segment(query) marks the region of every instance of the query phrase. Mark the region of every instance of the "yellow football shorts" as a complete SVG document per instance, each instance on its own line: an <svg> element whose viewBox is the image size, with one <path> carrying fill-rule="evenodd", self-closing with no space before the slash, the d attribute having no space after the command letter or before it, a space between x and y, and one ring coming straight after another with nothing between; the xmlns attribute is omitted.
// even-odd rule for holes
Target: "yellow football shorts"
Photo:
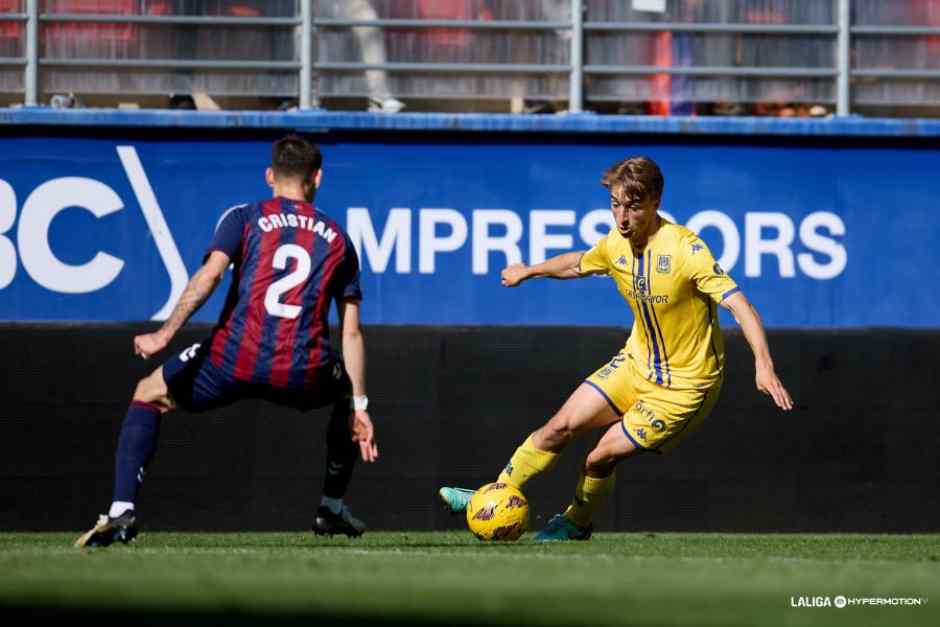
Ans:
<svg viewBox="0 0 940 627"><path fill-rule="evenodd" d="M615 411L623 417L621 423L625 435L637 448L665 453L671 450L698 427L711 411L719 395L722 379L710 388L701 390L690 389L676 390L667 388L649 381L642 375L624 351L620 351L612 360L593 373L585 382L603 395Z"/></svg>

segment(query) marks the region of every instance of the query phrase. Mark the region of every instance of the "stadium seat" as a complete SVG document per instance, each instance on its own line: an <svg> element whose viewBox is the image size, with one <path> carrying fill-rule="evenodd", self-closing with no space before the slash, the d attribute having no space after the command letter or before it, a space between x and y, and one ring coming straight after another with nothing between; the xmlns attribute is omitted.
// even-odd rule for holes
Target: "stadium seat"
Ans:
<svg viewBox="0 0 940 627"><path fill-rule="evenodd" d="M0 21L0 41L20 41L23 35L24 25L21 21L6 21ZM22 12L21 0L0 0L0 15L12 13L18 13Z"/></svg>
<svg viewBox="0 0 940 627"><path fill-rule="evenodd" d="M42 36L47 49L54 44L57 48L71 50L80 56L90 55L122 58L138 38L139 27L135 24L118 23L51 22L42 24ZM46 3L45 12L52 14L98 15L139 15L138 3L131 0L51 0Z"/></svg>

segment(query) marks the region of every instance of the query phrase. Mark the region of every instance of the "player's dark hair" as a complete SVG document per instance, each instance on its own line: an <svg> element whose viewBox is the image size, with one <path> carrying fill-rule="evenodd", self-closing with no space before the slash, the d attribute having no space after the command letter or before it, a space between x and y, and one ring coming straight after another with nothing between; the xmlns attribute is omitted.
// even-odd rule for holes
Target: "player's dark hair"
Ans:
<svg viewBox="0 0 940 627"><path fill-rule="evenodd" d="M657 164L650 158L643 156L636 156L619 161L606 170L601 179L601 184L608 189L623 202L627 198L641 203L651 199L661 198L664 185L664 178Z"/></svg>
<svg viewBox="0 0 940 627"><path fill-rule="evenodd" d="M309 142L297 134L289 134L274 142L272 149L272 157L271 166L274 173L278 178L300 178L308 181L320 168L322 164L322 156L318 146Z"/></svg>

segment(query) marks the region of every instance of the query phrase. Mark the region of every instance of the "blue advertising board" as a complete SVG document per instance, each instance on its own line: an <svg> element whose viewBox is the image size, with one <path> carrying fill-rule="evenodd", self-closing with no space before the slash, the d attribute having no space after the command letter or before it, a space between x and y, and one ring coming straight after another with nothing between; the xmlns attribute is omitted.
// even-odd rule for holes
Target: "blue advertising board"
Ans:
<svg viewBox="0 0 940 627"><path fill-rule="evenodd" d="M771 327L825 328L871 326L940 327L940 297L936 291L940 218L933 205L940 194L939 151L876 144L842 145L691 138L686 142L655 136L588 137L545 134L513 137L468 133L457 135L323 133L324 179L316 204L345 226L360 254L366 323L458 325L630 325L632 316L608 278L567 281L537 280L509 290L500 286L499 271L509 262L533 263L566 251L587 249L611 227L606 191L598 183L604 168L627 156L644 153L659 162L666 180L662 209L667 216L699 233ZM268 138L168 133L163 137L127 131L127 138L94 138L93 134L6 136L0 146L0 320L132 321L165 318L198 265L218 219L228 206L269 196L263 177L271 149ZM213 321L221 307L224 285L195 319Z"/></svg>

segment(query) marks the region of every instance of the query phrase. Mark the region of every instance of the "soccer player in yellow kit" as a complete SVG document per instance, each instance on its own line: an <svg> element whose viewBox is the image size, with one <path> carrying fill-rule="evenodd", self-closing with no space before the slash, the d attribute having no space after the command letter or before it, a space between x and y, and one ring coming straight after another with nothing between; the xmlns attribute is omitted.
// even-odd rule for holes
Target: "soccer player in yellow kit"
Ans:
<svg viewBox="0 0 940 627"><path fill-rule="evenodd" d="M572 502L563 514L554 515L535 540L588 540L592 531L591 518L597 507L605 501L614 484L617 463L642 451L668 452L693 431L710 413L720 392L724 370L724 347L716 310L718 304L732 311L755 357L756 386L782 410L790 411L794 403L775 373L763 326L755 309L714 259L706 244L694 233L657 215L664 183L659 167L648 157L632 157L612 165L601 180L609 192L615 227L589 251L562 254L537 265L514 264L502 270L501 283L510 288L532 278L576 279L592 275L610 275L634 314L634 323L626 346L578 387L554 416L520 445L497 480L522 488L534 477L552 467L566 443L586 432L601 428L607 430L585 460ZM453 512L464 510L473 490L446 487L440 489L440 496Z"/></svg>

